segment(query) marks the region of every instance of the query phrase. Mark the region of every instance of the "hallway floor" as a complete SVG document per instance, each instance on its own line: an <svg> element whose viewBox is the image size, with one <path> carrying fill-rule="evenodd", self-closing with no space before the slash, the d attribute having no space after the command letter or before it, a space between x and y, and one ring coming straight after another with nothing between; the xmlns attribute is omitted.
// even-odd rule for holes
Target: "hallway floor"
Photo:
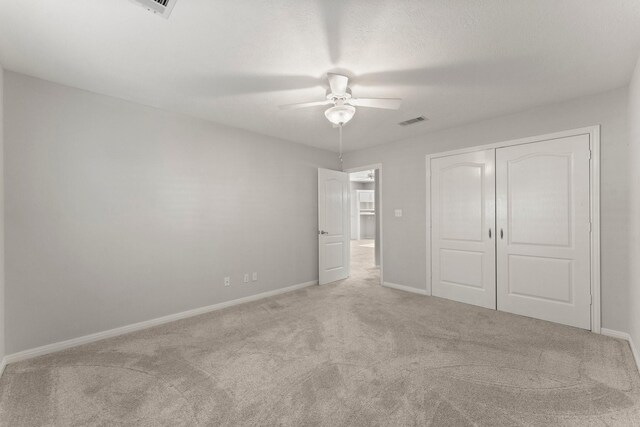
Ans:
<svg viewBox="0 0 640 427"><path fill-rule="evenodd" d="M375 253L374 240L351 240L351 274L350 279L352 280L378 281L375 283L379 283L380 268L375 266Z"/></svg>
<svg viewBox="0 0 640 427"><path fill-rule="evenodd" d="M352 278L332 284L312 287L10 365L0 381L0 426L134 425L139 426L248 425L331 426L420 425L447 426L639 425L640 421L640 379L627 342L560 325L381 287L377 268L373 267L373 248L353 242Z"/></svg>

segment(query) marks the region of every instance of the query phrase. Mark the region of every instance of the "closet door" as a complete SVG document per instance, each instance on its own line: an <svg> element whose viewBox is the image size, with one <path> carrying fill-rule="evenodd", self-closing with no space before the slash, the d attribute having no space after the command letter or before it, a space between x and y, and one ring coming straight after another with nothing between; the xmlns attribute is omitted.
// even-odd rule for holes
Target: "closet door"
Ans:
<svg viewBox="0 0 640 427"><path fill-rule="evenodd" d="M496 149L497 237L497 309L587 329L591 326L590 311L591 297L590 286L590 244L589 135L581 135L547 141Z"/></svg>
<svg viewBox="0 0 640 427"><path fill-rule="evenodd" d="M496 308L495 247L495 151L491 149L475 152L432 159L431 168L432 295L494 309Z"/></svg>

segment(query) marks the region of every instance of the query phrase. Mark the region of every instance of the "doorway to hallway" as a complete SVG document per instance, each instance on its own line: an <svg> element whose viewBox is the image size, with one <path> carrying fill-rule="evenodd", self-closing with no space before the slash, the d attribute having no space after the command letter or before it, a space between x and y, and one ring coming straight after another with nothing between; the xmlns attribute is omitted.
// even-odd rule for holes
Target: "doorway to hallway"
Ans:
<svg viewBox="0 0 640 427"><path fill-rule="evenodd" d="M380 249L381 225L379 188L380 172L379 168L362 169L349 172L350 197L350 258L351 276L375 276L380 283Z"/></svg>

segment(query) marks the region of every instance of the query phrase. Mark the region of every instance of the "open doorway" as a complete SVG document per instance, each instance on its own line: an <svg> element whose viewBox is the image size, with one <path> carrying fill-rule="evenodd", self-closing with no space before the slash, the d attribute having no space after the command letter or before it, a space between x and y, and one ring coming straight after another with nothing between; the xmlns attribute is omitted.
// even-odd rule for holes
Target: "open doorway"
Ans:
<svg viewBox="0 0 640 427"><path fill-rule="evenodd" d="M351 277L358 277L364 279L373 280L381 284L381 236L380 181L381 175L380 168L376 166L371 167L348 170L350 191L350 265Z"/></svg>

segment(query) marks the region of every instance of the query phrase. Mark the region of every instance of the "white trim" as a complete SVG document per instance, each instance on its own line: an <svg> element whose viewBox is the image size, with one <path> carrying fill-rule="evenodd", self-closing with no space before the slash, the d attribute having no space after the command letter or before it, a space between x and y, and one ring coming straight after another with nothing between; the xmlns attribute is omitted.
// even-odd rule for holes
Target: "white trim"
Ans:
<svg viewBox="0 0 640 427"><path fill-rule="evenodd" d="M404 285L388 282L383 282L382 286L398 290L417 294L424 295L424 296L428 295L426 291L423 289L416 288Z"/></svg>
<svg viewBox="0 0 640 427"><path fill-rule="evenodd" d="M66 349L125 334L187 318L230 307L249 302L255 301L312 286L318 284L318 280L314 280L271 291L265 292L220 303L198 308L137 323L64 341L46 345L12 354L5 356L3 362L7 364L14 363Z"/></svg>
<svg viewBox="0 0 640 427"><path fill-rule="evenodd" d="M375 184L378 191L378 204L379 208L376 214L379 215L380 226L379 241L380 246L379 250L380 262L380 284L384 286L384 279L383 281L384 273L383 250L384 246L383 241L384 236L383 229L383 190L382 186L383 178L383 174L382 163L377 163L368 165L350 168L342 171L348 173L350 173L377 169L379 172L379 180ZM349 234L351 235L351 230L349 230ZM350 226L351 221L349 221Z"/></svg>
<svg viewBox="0 0 640 427"><path fill-rule="evenodd" d="M637 367L640 373L640 353L637 349L629 333L609 329L605 328L601 328L601 334L607 336L624 340L628 342Z"/></svg>
<svg viewBox="0 0 640 427"><path fill-rule="evenodd" d="M580 135L588 134L592 135L600 132L600 125L591 126L552 133L529 137L512 140L508 140L500 142L468 147L461 149L428 154L427 157L434 158L443 157L467 153L494 148L494 149L537 142L563 138Z"/></svg>
<svg viewBox="0 0 640 427"><path fill-rule="evenodd" d="M605 328L601 328L601 334L607 336L615 338L622 339L628 341L630 341L630 335L627 333L615 330Z"/></svg>
<svg viewBox="0 0 640 427"><path fill-rule="evenodd" d="M590 179L591 247L591 293L592 297L591 308L591 330L595 333L601 333L601 265L600 228L601 224L600 215L600 126L594 126L589 130L590 147L591 151L590 156Z"/></svg>
<svg viewBox="0 0 640 427"><path fill-rule="evenodd" d="M1 378L4 371L8 363L7 361L7 357L5 355L0 361L0 378Z"/></svg>
<svg viewBox="0 0 640 427"><path fill-rule="evenodd" d="M591 236L591 292L592 296L591 315L591 330L595 333L601 333L601 285L600 268L601 264L600 245L600 125L593 126L536 136L471 147L426 155L426 226L427 230L426 253L426 291L430 296L432 291L431 276L431 202L430 197L431 159L473 152L477 151L525 144L587 134L589 135L591 152L590 167L590 190L592 231Z"/></svg>
<svg viewBox="0 0 640 427"><path fill-rule="evenodd" d="M425 213L426 221L426 261L425 265L426 269L426 282L425 291L426 295L432 295L432 276L431 231L432 228L431 211L431 156L427 154L426 159L426 209Z"/></svg>

